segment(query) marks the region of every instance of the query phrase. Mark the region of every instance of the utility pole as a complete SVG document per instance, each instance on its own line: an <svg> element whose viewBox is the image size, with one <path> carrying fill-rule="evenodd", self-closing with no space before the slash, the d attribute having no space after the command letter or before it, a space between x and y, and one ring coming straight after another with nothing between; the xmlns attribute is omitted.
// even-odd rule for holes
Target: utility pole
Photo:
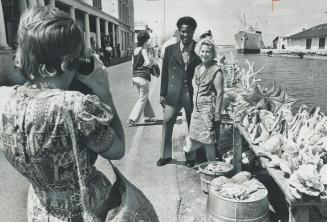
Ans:
<svg viewBox="0 0 327 222"><path fill-rule="evenodd" d="M165 4L166 6L165 0L161 0L163 1L163 39L165 35L165 27L166 13L166 8ZM159 0L145 0L148 1L161 1Z"/></svg>

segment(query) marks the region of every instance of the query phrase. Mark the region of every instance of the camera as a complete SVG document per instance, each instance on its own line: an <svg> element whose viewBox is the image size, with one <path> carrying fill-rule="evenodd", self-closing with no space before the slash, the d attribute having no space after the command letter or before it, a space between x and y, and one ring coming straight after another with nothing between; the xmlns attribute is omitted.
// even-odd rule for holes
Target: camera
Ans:
<svg viewBox="0 0 327 222"><path fill-rule="evenodd" d="M78 58L77 63L78 61L78 64L77 73L82 75L86 76L93 72L94 68L94 60L91 56L91 58ZM87 94L94 94L93 90L85 84L76 78L74 78L69 87L69 90L76 91L78 91L86 95Z"/></svg>
<svg viewBox="0 0 327 222"><path fill-rule="evenodd" d="M78 67L77 72L80 74L85 75L89 75L94 69L94 60L91 56L91 58L78 58Z"/></svg>

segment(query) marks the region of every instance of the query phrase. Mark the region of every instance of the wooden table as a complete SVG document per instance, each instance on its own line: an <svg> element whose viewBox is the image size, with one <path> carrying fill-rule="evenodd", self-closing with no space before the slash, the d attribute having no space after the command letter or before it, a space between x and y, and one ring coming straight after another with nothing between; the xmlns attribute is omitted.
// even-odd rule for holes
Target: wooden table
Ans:
<svg viewBox="0 0 327 222"><path fill-rule="evenodd" d="M274 180L282 191L288 204L289 208L289 222L309 222L310 208L309 206L322 206L327 207L327 198L300 200L294 198L289 189L289 179L284 177L284 173L280 170L273 168L267 166L269 160L265 158L260 158L263 167L267 170L270 175ZM249 145L249 147L253 150L256 155L258 155L260 148L258 145L253 145L249 139L248 134L243 126L239 123L233 123L233 140L234 140L233 144L234 156L238 157L234 160L234 166L238 173L241 169L239 168L241 164L242 148L242 140L245 139ZM235 163L237 161L240 163Z"/></svg>

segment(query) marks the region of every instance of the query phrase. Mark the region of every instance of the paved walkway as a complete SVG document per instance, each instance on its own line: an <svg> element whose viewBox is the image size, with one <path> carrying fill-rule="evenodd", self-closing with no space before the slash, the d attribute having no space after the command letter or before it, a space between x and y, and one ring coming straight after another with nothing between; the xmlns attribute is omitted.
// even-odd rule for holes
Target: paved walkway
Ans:
<svg viewBox="0 0 327 222"><path fill-rule="evenodd" d="M111 58L110 62L109 67L117 65L123 63L127 62L131 60L131 57L125 57L123 58Z"/></svg>
<svg viewBox="0 0 327 222"><path fill-rule="evenodd" d="M204 219L207 195L202 192L199 176L196 171L185 166L185 157L182 148L187 130L185 118L182 116L178 118L174 128L173 139L173 161L168 165L161 167L156 167L156 162L160 155L160 150L162 127L161 123L158 125L140 125L136 127L127 127L124 123L124 128L127 140L127 151L125 157L119 161L115 161L115 163L127 177L134 184L143 191L153 204L161 222L173 222L177 221L184 222L200 222L205 221ZM150 101L157 116L157 119L162 120L162 109L159 103L160 79L152 78L149 97ZM123 124L128 117L129 112L125 113L121 109L127 107L120 101L116 104L118 111L121 116ZM123 64L109 68L110 73L117 73L126 64ZM115 94L119 90L113 91L113 97L117 99L119 95ZM112 75L113 82L116 83L117 79ZM134 130L133 134L129 134L129 130Z"/></svg>

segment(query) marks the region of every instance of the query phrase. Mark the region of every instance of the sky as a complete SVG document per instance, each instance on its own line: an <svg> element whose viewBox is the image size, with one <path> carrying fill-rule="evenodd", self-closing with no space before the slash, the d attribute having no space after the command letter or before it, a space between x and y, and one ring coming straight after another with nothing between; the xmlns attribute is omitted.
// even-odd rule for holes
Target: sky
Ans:
<svg viewBox="0 0 327 222"><path fill-rule="evenodd" d="M165 36L171 36L176 28L176 21L183 16L191 16L195 18L198 24L194 37L197 41L198 35L211 28L214 37L215 43L219 45L234 44L234 34L238 32L244 25L243 20L244 15L247 23L255 27L262 32L264 42L266 46L272 45L272 41L275 37L283 34L300 32L303 28L308 28L323 23L327 23L327 0L280 0L274 3L274 11L272 11L272 0L134 0L134 13L135 21L142 21L149 25L155 34L159 36L165 31ZM165 14L163 9L165 4Z"/></svg>

